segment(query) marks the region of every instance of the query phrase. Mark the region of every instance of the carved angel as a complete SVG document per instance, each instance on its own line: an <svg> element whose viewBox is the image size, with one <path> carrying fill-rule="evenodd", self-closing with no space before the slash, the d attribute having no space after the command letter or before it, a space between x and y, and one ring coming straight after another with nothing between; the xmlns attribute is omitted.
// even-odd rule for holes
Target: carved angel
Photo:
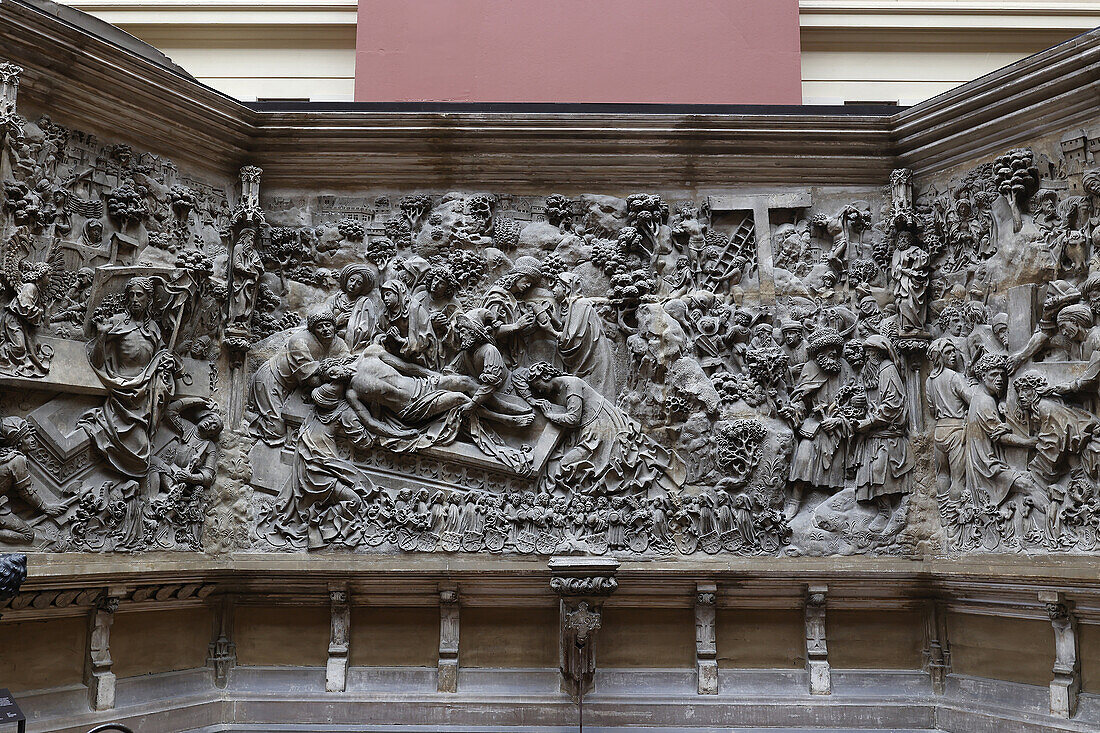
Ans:
<svg viewBox="0 0 1100 733"><path fill-rule="evenodd" d="M4 275L5 289L10 291L11 297L0 313L0 374L23 377L40 378L48 374L53 353L49 346L37 343L37 329L47 321L48 305L58 299L58 289L66 287L67 277L59 250L54 249L47 262L34 262L27 259L7 261Z"/></svg>

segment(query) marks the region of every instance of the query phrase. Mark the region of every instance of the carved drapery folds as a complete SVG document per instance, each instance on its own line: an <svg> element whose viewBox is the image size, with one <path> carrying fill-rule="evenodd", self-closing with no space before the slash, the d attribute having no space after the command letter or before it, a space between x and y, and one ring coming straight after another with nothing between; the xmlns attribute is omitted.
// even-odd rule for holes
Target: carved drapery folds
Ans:
<svg viewBox="0 0 1100 733"><path fill-rule="evenodd" d="M67 127L17 106L18 67L0 63L0 388L0 542L10 548L95 551L449 552L674 557L696 554L821 555L1000 552L1094 553L1100 550L1100 420L1095 402L1100 370L1100 266L1095 255L1100 185L1091 129L1009 150L942 176L897 170L877 187L726 191L691 197L674 191L514 194L433 190L330 193L260 189L262 171L251 164L221 178L188 174L162 156Z"/></svg>

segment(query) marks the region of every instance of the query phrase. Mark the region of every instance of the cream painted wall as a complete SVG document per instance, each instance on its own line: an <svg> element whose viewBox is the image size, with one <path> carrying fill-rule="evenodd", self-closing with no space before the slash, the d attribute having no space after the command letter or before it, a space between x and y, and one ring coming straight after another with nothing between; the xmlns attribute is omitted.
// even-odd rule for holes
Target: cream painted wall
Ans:
<svg viewBox="0 0 1100 733"><path fill-rule="evenodd" d="M912 105L1100 25L1100 0L871 0L800 0L803 100L806 104L840 104L857 101L881 101Z"/></svg>
<svg viewBox="0 0 1100 733"><path fill-rule="evenodd" d="M112 23L162 51L203 83L246 102L260 98L305 99L316 101L350 101L353 97L355 65L356 0L269 0L248 2L240 0L74 0L66 4Z"/></svg>
<svg viewBox="0 0 1100 733"><path fill-rule="evenodd" d="M803 102L809 104L840 104L858 101L888 101L911 105L1100 25L1100 0L800 0ZM68 4L115 24L161 49L203 82L243 100L262 98L303 98L336 102L353 99L357 0L159 0L72 0Z"/></svg>

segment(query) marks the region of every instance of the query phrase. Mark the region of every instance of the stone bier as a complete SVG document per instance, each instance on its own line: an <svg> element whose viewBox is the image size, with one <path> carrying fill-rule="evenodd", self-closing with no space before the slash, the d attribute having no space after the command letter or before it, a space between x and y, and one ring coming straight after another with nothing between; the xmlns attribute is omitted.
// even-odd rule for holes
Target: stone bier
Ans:
<svg viewBox="0 0 1100 733"><path fill-rule="evenodd" d="M20 551L458 553L666 558L704 554L814 556L997 553L1094 554L1100 547L1100 166L1078 134L1009 150L976 167L928 177L898 168L881 189L779 191L763 194L588 193L524 195L479 191L393 190L346 194L263 192L261 168L241 167L238 184L189 175L162 156L18 112L18 66L0 66L3 198L0 202L0 410L0 543ZM557 593L579 595L597 591L560 578Z"/></svg>

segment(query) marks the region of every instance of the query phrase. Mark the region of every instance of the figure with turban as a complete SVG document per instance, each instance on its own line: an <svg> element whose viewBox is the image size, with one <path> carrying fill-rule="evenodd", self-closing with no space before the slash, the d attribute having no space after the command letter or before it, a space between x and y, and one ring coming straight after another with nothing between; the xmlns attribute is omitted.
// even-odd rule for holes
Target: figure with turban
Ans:
<svg viewBox="0 0 1100 733"><path fill-rule="evenodd" d="M1028 360L1036 357L1048 361L1074 361L1089 360L1100 348L1100 328L1095 325L1091 308L1083 303L1075 302L1058 309L1054 318L1045 317L1039 324L1039 329L1022 349L1008 358L1008 369L1010 373L1014 372Z"/></svg>
<svg viewBox="0 0 1100 733"><path fill-rule="evenodd" d="M793 484L790 500L786 509L789 519L797 513L804 487L838 490L844 486L845 460L844 442L847 436L847 424L844 417L835 414L836 395L843 382L840 354L844 340L834 328L820 327L814 331L807 349L809 360L802 368L797 384L791 393L790 403L783 408L783 414L796 425L796 444L791 462L789 478Z"/></svg>

